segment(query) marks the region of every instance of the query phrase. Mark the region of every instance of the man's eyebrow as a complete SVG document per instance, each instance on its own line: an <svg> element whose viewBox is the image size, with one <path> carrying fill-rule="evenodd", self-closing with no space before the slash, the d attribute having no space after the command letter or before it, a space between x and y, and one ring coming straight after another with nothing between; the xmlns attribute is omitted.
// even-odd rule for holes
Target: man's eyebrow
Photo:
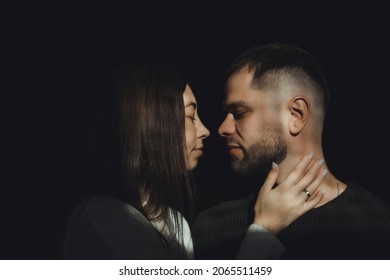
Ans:
<svg viewBox="0 0 390 280"><path fill-rule="evenodd" d="M239 101L230 103L226 104L226 102L223 107L224 107L225 111L229 112L238 109L236 108L241 108L246 109L244 108L249 108L249 107L245 101Z"/></svg>
<svg viewBox="0 0 390 280"><path fill-rule="evenodd" d="M197 107L197 104L194 102L191 101L189 102L185 105L185 108L190 107L192 106L194 109L194 111Z"/></svg>

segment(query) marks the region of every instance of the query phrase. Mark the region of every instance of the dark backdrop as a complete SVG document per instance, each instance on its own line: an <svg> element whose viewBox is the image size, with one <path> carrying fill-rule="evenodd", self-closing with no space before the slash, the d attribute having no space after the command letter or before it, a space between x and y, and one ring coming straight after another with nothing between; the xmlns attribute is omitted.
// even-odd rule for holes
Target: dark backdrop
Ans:
<svg viewBox="0 0 390 280"><path fill-rule="evenodd" d="M389 58L385 18L380 7L292 7L281 6L269 7L208 7L198 4L187 6L176 12L167 12L160 7L123 9L120 13L112 13L102 7L33 7L14 9L16 17L9 18L5 35L7 64L5 103L6 123L4 153L7 164L3 196L2 259L37 259L58 258L59 230L75 199L82 191L79 181L87 145L88 130L96 104L96 97L105 79L122 62L135 55L146 54L173 56L184 62L193 78L192 88L198 100L200 116L211 131L211 137L205 141L206 152L196 173L199 200L198 211L225 199L229 199L245 191L245 183L241 183L230 171L223 140L217 133L217 129L224 116L222 105L225 69L234 58L249 47L269 42L280 42L296 44L311 52L322 64L328 79L331 95L328 117L325 128L324 141L326 160L331 171L344 180L352 180L365 186L390 202L388 178L389 138L387 133L389 109L387 103L389 72L388 68Z"/></svg>

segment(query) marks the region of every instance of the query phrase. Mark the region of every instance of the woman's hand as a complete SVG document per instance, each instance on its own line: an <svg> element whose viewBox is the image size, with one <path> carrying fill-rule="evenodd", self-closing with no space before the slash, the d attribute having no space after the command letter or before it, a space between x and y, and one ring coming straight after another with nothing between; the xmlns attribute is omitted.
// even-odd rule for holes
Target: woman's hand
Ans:
<svg viewBox="0 0 390 280"><path fill-rule="evenodd" d="M282 183L273 188L279 174L279 168L277 164L272 163L272 168L267 177L260 191L254 208L255 214L254 223L262 226L274 234L276 234L306 212L315 207L320 201L325 193L325 189L321 189L317 190L327 173L326 169L321 168L323 163L323 159L315 162L311 164L313 156L313 152L302 159Z"/></svg>

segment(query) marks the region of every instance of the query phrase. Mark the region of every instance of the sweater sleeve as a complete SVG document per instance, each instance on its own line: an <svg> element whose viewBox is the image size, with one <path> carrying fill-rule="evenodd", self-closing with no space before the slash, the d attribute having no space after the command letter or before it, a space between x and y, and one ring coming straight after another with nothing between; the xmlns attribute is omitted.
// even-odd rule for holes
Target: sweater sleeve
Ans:
<svg viewBox="0 0 390 280"><path fill-rule="evenodd" d="M245 260L254 259L259 259L257 260L266 259L270 260L273 259L280 259L285 250L284 246L277 238L277 237L261 226L256 224L251 224L248 228L245 236L242 242L238 252L235 259L247 259Z"/></svg>

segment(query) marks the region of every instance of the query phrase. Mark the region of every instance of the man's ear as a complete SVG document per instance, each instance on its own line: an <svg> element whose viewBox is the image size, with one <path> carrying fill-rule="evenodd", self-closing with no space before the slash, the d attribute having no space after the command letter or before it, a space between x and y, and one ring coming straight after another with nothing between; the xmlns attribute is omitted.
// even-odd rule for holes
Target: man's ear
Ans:
<svg viewBox="0 0 390 280"><path fill-rule="evenodd" d="M289 100L288 107L290 113L289 126L289 130L292 135L298 135L303 129L307 123L309 119L310 113L310 104L308 100L305 96L295 96Z"/></svg>

